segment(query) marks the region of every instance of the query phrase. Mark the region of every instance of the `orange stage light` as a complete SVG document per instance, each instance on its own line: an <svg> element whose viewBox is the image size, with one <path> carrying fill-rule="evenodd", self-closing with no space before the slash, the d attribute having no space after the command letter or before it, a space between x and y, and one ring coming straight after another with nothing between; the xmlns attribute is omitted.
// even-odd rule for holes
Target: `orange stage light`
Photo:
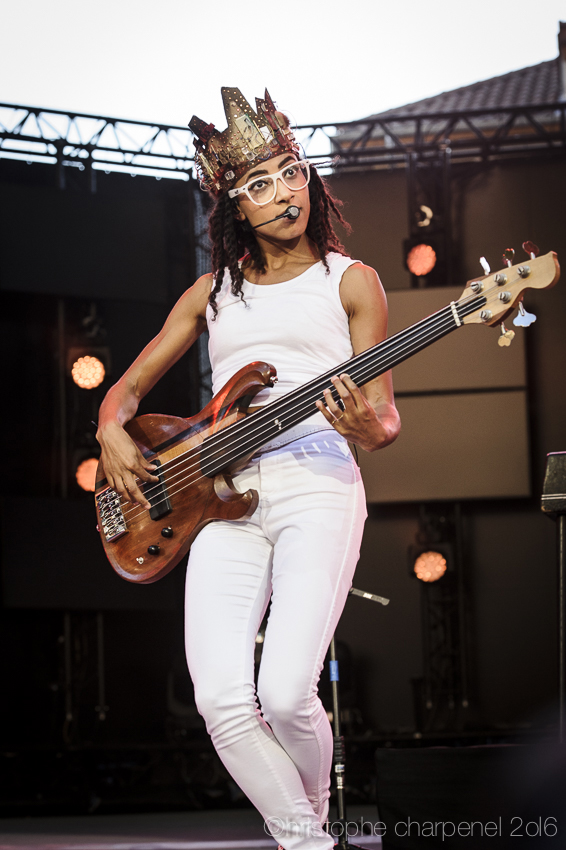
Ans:
<svg viewBox="0 0 566 850"><path fill-rule="evenodd" d="M77 482L82 489L88 492L95 492L95 483L98 464L98 459L95 457L91 457L84 460L77 466L76 473L76 478Z"/></svg>
<svg viewBox="0 0 566 850"><path fill-rule="evenodd" d="M445 558L441 553L434 551L427 551L420 554L416 559L414 565L414 572L417 578L426 582L432 582L436 581L442 577L446 571L447 567L447 563Z"/></svg>
<svg viewBox="0 0 566 850"><path fill-rule="evenodd" d="M71 372L73 380L79 387L86 389L93 389L99 386L105 378L105 368L101 360L94 356L86 355L80 357L73 363Z"/></svg>
<svg viewBox="0 0 566 850"><path fill-rule="evenodd" d="M436 253L433 247L426 243L421 243L413 246L407 255L406 262L408 268L411 273L417 276L424 276L430 273L436 265L437 257Z"/></svg>

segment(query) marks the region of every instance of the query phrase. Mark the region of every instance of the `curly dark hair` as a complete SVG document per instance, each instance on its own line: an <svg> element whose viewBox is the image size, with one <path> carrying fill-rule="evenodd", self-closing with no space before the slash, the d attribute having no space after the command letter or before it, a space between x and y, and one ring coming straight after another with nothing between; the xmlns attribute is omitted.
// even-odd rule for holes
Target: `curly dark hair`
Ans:
<svg viewBox="0 0 566 850"><path fill-rule="evenodd" d="M216 318L217 312L216 297L222 286L225 268L230 272L232 293L243 299L242 288L244 276L238 260L244 257L251 262L252 266L261 273L265 273L265 261L259 245L252 230L247 225L247 221L241 222L235 218L236 202L225 193L216 200L209 219L209 235L212 247L212 271L214 278L214 285L209 296L209 302ZM346 253L334 230L332 216L341 224L348 234L352 229L342 216L340 209L344 203L333 196L326 182L318 173L315 167L311 165L311 176L309 185L310 213L306 234L313 242L328 273L329 269L326 257L329 252Z"/></svg>

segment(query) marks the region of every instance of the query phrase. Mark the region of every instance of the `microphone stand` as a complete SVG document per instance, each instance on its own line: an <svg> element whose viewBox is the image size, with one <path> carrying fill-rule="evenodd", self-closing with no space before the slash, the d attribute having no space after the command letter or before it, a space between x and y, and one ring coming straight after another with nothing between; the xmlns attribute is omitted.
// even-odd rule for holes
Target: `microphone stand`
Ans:
<svg viewBox="0 0 566 850"><path fill-rule="evenodd" d="M339 692L339 670L336 655L335 635L333 635L330 645L330 676L333 706L333 737L334 741L333 758L333 764L336 783L337 820L341 827L337 846L342 850L363 850L359 846L349 843L347 831L348 827L345 796L345 745L341 727ZM388 605L390 600L352 587L348 593L384 605Z"/></svg>

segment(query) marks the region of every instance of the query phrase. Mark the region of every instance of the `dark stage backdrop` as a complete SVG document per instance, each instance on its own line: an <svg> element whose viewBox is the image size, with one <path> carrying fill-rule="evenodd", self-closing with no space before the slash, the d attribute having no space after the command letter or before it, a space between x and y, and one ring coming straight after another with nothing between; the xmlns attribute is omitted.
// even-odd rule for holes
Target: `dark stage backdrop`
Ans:
<svg viewBox="0 0 566 850"><path fill-rule="evenodd" d="M32 610L101 609L156 608L156 616L146 621L156 640L173 616L178 649L182 652L181 604L183 579L181 566L159 585L131 587L112 575L94 537L90 499L74 491L61 502L53 454L57 439L57 315L63 295L68 323L84 314L94 299L105 324L114 380L161 325L170 305L192 280L187 184L149 178L100 174L95 198L77 181L63 191L55 190L55 168L0 162L0 172L4 195L0 271L3 296L4 395L11 414L3 420L4 465L12 487L3 493L3 603L10 608L10 634L25 629ZM471 707L461 721L489 727L526 722L553 694L556 683L554 526L541 515L538 502L546 452L566 449L566 395L563 390L564 332L566 325L566 290L563 281L555 289L527 297L526 304L539 318L525 334L527 402L528 442L510 440L528 490L513 498L474 499L463 502L472 668ZM412 679L422 675L419 585L407 575L407 550L418 528L418 504L411 502L371 505L355 584L393 600L385 610L356 598L349 600L338 633L352 649L364 729L414 730ZM464 173L455 169L454 214L459 270L453 283L461 287L479 272L478 257L485 254L495 269L503 249L531 238L544 251L555 249L563 261L566 256L566 166L562 161L539 161L477 167ZM388 291L408 297L409 278L402 265L402 241L407 236L406 185L402 170L332 177L333 188L347 203L345 212L355 228L346 243L351 254L377 268ZM188 414L198 405L193 366L185 359L147 400L143 410ZM497 332L484 329L476 344L498 357ZM21 642L21 665L10 665L11 675L34 664L32 644ZM116 617L112 634L116 640L121 620ZM524 428L514 417L507 428ZM433 487L423 498L439 498Z"/></svg>
<svg viewBox="0 0 566 850"><path fill-rule="evenodd" d="M119 579L108 566L95 530L96 521L92 495L81 492L73 476L78 451L92 445L98 406L107 390L164 324L169 309L194 279L194 249L191 227L193 185L178 181L99 173L96 194L90 193L86 175L70 168L66 190L57 188L55 168L3 160L0 167L3 202L0 213L0 278L3 306L0 318L4 367L3 394L11 415L3 418L4 472L12 484L2 495L2 602L8 607L71 610L174 609L182 596L182 575L170 576L154 587L134 586ZM176 365L140 405L140 414L155 411L187 416L199 410L199 387L196 351ZM67 371L66 350L88 345L104 346L109 352L109 371L102 386L93 392L77 389ZM67 430L68 463L65 498L60 479L62 418ZM85 320L93 314L101 331L90 341Z"/></svg>
<svg viewBox="0 0 566 850"><path fill-rule="evenodd" d="M3 188L3 200L0 224L4 246L0 263L0 273L3 287L18 291L98 298L130 299L164 304L168 297L165 202L163 197L151 197L142 186L134 203L130 192L122 194L101 192L96 194L59 190L54 186L22 186L18 184L9 184ZM103 190L105 182L99 181Z"/></svg>

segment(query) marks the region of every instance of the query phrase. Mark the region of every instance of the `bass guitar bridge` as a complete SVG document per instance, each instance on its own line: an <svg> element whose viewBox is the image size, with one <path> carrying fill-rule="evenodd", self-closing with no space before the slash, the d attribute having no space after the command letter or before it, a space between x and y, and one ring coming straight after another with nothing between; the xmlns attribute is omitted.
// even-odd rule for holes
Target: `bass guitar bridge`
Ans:
<svg viewBox="0 0 566 850"><path fill-rule="evenodd" d="M112 488L108 488L95 496L99 515L101 528L107 542L114 540L126 533L127 529L126 523L120 503L120 497Z"/></svg>

